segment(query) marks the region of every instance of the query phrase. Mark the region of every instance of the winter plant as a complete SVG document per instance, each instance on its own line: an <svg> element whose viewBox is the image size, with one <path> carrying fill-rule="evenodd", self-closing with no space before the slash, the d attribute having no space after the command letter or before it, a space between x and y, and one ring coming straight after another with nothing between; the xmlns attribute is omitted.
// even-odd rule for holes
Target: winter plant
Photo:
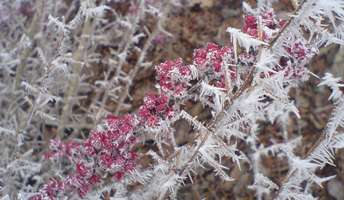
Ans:
<svg viewBox="0 0 344 200"><path fill-rule="evenodd" d="M344 147L344 100L341 79L327 73L319 85L326 85L332 89L331 99L335 107L321 136L306 155L298 156L292 152L300 145L301 137L293 138L283 130L284 143L275 143L270 146L258 146L259 121L267 120L271 123L278 121L285 123L290 112L300 117L297 109L289 96L289 91L314 74L305 67L312 57L317 54L320 48L333 43L342 45L344 34L344 2L340 0L292 0L295 10L286 20L276 18L270 0L259 0L256 9L244 3L244 25L243 29L227 28L232 44L224 47L209 42L206 47L194 50L192 63L186 65L181 58L156 65L158 96L147 92L137 113L119 114L131 107L125 103L134 78L140 69L151 65L145 58L152 43L172 36L163 28L165 19L172 9L178 9L182 5L177 1L140 0L131 2L121 1L101 1L98 7L91 1L74 1L70 5L61 2L52 8L47 1L22 1L21 5L13 4L6 0L0 4L1 33L7 41L1 40L0 88L1 118L0 126L2 155L5 159L0 162L1 182L1 199L26 199L30 200L51 199L99 199L103 198L120 199L176 199L179 188L201 167L210 167L224 181L234 180L228 174L229 167L221 162L223 158L230 158L239 168L245 163L249 163L255 181L248 188L255 190L257 199L272 197L276 199L315 199L308 190L309 185L315 183L321 187L324 182L335 176L319 177L315 172L326 165L334 165L333 158L338 149ZM270 153L281 159L288 158L289 170L282 183L275 183L262 171L261 158ZM174 123L182 119L187 120L197 134L192 143L178 144L175 138ZM210 108L212 117L208 122L200 121L185 110L183 106L189 100L200 102L206 108ZM101 63L108 66L100 80L91 80L93 63ZM142 30L138 23L148 16L156 18L154 31ZM130 51L136 51L139 56L129 72L125 70ZM150 139L154 140L155 150L139 151L136 145L143 145ZM19 25L26 20L15 14L24 13L31 18L31 26ZM140 166L139 160L148 155L152 160L148 167ZM236 144L244 140L251 153L244 153ZM126 4L131 6L123 17L116 11ZM111 56L106 58L99 51L100 46L107 47ZM116 109L112 112L107 109L108 101L116 102ZM109 15L116 20L110 21L102 16ZM39 152L47 145L50 151ZM84 104L90 94L95 97ZM102 118L106 118L106 123L100 123ZM60 18L57 13L64 13Z"/></svg>

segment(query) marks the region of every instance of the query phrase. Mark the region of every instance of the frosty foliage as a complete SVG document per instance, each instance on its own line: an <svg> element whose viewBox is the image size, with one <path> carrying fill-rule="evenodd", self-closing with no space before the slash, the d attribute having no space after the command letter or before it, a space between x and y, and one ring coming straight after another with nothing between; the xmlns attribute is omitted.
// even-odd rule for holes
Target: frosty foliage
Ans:
<svg viewBox="0 0 344 200"><path fill-rule="evenodd" d="M247 53L248 53L250 49L248 48L252 47L255 48L260 45L265 44L265 43L259 40L255 39L251 36L243 33L238 29L232 28L228 28L226 31L231 34L231 41L232 41L235 54L235 61L237 61L237 43L238 43L240 47L244 47Z"/></svg>
<svg viewBox="0 0 344 200"><path fill-rule="evenodd" d="M342 0L314 0L292 1L296 9L287 20L277 19L272 8L272 0L258 0L256 9L244 3L244 26L241 30L233 28L227 28L233 46L220 47L210 42L205 48L195 49L191 64L186 64L181 58L156 65L158 95L147 92L136 114L122 114L132 107L126 100L131 98L130 89L139 70L149 68L152 62L145 59L153 42L161 32L167 37L173 36L163 28L171 10L182 6L181 2L168 0L100 1L85 0L73 5L64 1L25 1L32 20L28 26L24 25L23 9L16 8L9 0L5 0L0 9L7 5L6 10L13 18L3 18L0 13L0 27L9 31L0 34L4 49L0 54L0 140L1 156L7 159L0 160L1 199L23 199L27 200L54 199L177 199L179 190L201 168L209 168L222 181L236 180L228 174L230 169L223 160L228 157L240 170L247 164L255 180L248 188L255 191L257 199L271 198L280 199L316 199L305 187L313 183L323 187L323 183L335 177L319 177L315 172L327 165L335 166L334 155L338 149L344 147L344 99L341 79L326 73L319 86L326 85L333 91L329 99L333 101L335 106L323 134L305 156L295 155L294 151L301 143L302 137L293 137L286 130L289 112L301 117L289 94L290 89L307 80L312 73L305 66L321 47L334 43L343 45L344 4ZM282 183L275 183L265 174L266 170L262 163L262 158L272 156L288 161L289 171ZM277 142L271 138L269 147L259 141L259 124L262 120L281 124L284 142ZM188 144L179 144L176 138L175 123L183 119L192 126L195 137ZM204 121L186 111L184 104L195 100L211 110L211 119ZM147 16L156 20L153 28L142 25ZM127 13L116 10L120 5L129 7ZM141 159L151 160L148 166L140 166ZM146 150L151 139L155 148ZM100 121L106 116L106 122L101 125ZM247 149L237 149L245 144ZM304 29L311 35L306 37Z"/></svg>

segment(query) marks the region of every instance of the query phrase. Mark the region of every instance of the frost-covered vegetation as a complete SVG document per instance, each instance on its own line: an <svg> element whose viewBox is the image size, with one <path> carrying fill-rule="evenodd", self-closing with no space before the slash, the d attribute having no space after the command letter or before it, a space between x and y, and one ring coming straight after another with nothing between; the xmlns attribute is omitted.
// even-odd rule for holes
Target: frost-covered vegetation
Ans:
<svg viewBox="0 0 344 200"><path fill-rule="evenodd" d="M340 0L292 0L295 11L285 20L277 19L270 0L259 0L256 9L244 3L244 25L243 29L227 28L232 43L222 47L210 42L203 48L194 50L192 64L184 64L182 59L164 62L156 66L158 96L147 92L137 113L124 113L131 109L126 99L130 97L129 90L138 71L152 65L146 58L153 41L161 34L172 37L164 28L165 19L169 13L182 7L182 2L174 0L100 1L17 1L5 0L0 3L1 54L0 67L0 109L1 157L1 199L93 199L122 197L126 199L175 199L184 182L191 179L197 168L210 166L223 181L234 181L228 174L229 167L222 164L222 158L229 158L240 167L244 163L248 163L255 181L248 188L255 190L257 199L272 197L276 199L316 199L309 192L309 184L321 185L335 176L319 177L315 172L326 165L334 165L333 156L337 149L344 148L344 98L341 79L327 73L319 85L327 85L332 91L330 98L335 106L323 134L309 151L301 157L292 152L300 145L301 137L291 138L287 131L283 131L283 142L268 146L258 145L259 121L280 122L284 127L290 112L301 117L288 92L313 75L305 66L320 49L332 43L342 45L344 34L344 2ZM262 170L261 159L268 154L276 155L279 159L288 158L289 170L282 183L274 183ZM187 120L197 134L194 140L187 144L178 144L175 138L174 123L182 119ZM212 111L212 119L204 122L189 114L182 105L191 100L199 102ZM155 149L151 149L146 152L138 151L135 145L144 144L148 140L154 140ZM155 18L153 29L141 28L139 23L148 18ZM101 79L94 80L94 67L106 66ZM153 160L148 167L143 167L137 162L146 154ZM246 153L237 147L238 141L245 141L251 153ZM133 52L138 55L130 70L126 67L130 59L128 55ZM120 5L130 5L128 15L119 15ZM101 46L108 48L108 57L100 51ZM116 104L115 109L110 110L108 104Z"/></svg>

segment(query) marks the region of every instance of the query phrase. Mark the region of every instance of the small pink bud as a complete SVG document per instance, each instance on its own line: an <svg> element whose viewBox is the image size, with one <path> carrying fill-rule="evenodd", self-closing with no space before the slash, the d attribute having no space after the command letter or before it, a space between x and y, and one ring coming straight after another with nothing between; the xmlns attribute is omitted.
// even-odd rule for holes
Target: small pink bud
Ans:
<svg viewBox="0 0 344 200"><path fill-rule="evenodd" d="M173 65L178 68L181 68L183 65L182 59L176 59L175 61L174 59Z"/></svg>
<svg viewBox="0 0 344 200"><path fill-rule="evenodd" d="M76 166L77 166L76 172L80 174L83 177L90 177L92 175L92 171L91 171L90 167L88 167L82 162L78 162Z"/></svg>
<svg viewBox="0 0 344 200"><path fill-rule="evenodd" d="M123 175L123 173L121 172L115 172L114 175L116 181L120 181L122 179Z"/></svg>
<svg viewBox="0 0 344 200"><path fill-rule="evenodd" d="M154 115L152 116L149 118L148 117L147 123L148 127L150 127L157 126L159 121L160 121L160 118Z"/></svg>
<svg viewBox="0 0 344 200"><path fill-rule="evenodd" d="M213 43L208 43L207 48L206 46L206 51L207 53L210 52L218 51L219 49L218 45L217 45Z"/></svg>
<svg viewBox="0 0 344 200"><path fill-rule="evenodd" d="M129 162L131 163L126 163L124 167L126 172L129 172L134 170L135 168L136 170L136 164L134 163Z"/></svg>
<svg viewBox="0 0 344 200"><path fill-rule="evenodd" d="M185 92L185 89L182 85L181 87L177 87L174 91L174 94L178 96L183 96Z"/></svg>
<svg viewBox="0 0 344 200"><path fill-rule="evenodd" d="M98 176L93 174L90 178L88 178L89 183L93 186L94 185L95 185L100 182L100 178Z"/></svg>
<svg viewBox="0 0 344 200"><path fill-rule="evenodd" d="M179 70L182 75L185 76L190 76L191 75L191 71L188 66L183 66L183 67L179 69L181 70Z"/></svg>
<svg viewBox="0 0 344 200"><path fill-rule="evenodd" d="M157 106L156 111L158 113L165 109L165 107L168 105L166 104L161 104Z"/></svg>
<svg viewBox="0 0 344 200"><path fill-rule="evenodd" d="M234 53L234 52L233 48L229 46L226 46L222 48L219 54L222 59L223 57L223 59L227 57L228 56L229 58L233 57Z"/></svg>
<svg viewBox="0 0 344 200"><path fill-rule="evenodd" d="M120 129L122 133L126 135L133 132L133 130L131 126L127 124L124 124L123 127L122 125Z"/></svg>
<svg viewBox="0 0 344 200"><path fill-rule="evenodd" d="M206 69L207 65L207 60L205 58L197 57L194 59L194 64L198 69L202 70Z"/></svg>
<svg viewBox="0 0 344 200"><path fill-rule="evenodd" d="M103 153L100 157L100 165L101 165L105 167L110 167L114 161L113 157L110 155L106 153Z"/></svg>
<svg viewBox="0 0 344 200"><path fill-rule="evenodd" d="M170 119L174 117L174 109L175 108L171 107L165 111L165 116L169 117L167 118Z"/></svg>
<svg viewBox="0 0 344 200"><path fill-rule="evenodd" d="M41 200L42 198L43 197L39 194L35 194L37 195L34 195L27 199L30 200Z"/></svg>
<svg viewBox="0 0 344 200"><path fill-rule="evenodd" d="M213 67L215 72L220 72L221 70L221 63L213 63Z"/></svg>
<svg viewBox="0 0 344 200"><path fill-rule="evenodd" d="M252 16L254 15L248 14L244 17L245 24L249 26L257 26L257 21L256 17Z"/></svg>
<svg viewBox="0 0 344 200"><path fill-rule="evenodd" d="M144 118L142 119L147 119L149 118L151 114L149 109L145 106L141 106L138 113L139 117Z"/></svg>
<svg viewBox="0 0 344 200"><path fill-rule="evenodd" d="M159 104L167 104L168 102L168 97L166 95L162 94L160 94L157 98Z"/></svg>
<svg viewBox="0 0 344 200"><path fill-rule="evenodd" d="M157 97L153 94L151 93L147 93L143 100L143 104L149 109L150 109L150 110L155 108L157 103Z"/></svg>
<svg viewBox="0 0 344 200"><path fill-rule="evenodd" d="M204 49L197 49L194 54L194 57L197 58L201 58L206 59L207 53Z"/></svg>

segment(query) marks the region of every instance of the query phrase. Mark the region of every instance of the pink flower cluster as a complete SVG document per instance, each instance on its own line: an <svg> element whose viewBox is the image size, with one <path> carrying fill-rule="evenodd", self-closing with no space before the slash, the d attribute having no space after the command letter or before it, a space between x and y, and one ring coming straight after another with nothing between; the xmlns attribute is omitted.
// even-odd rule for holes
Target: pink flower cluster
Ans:
<svg viewBox="0 0 344 200"><path fill-rule="evenodd" d="M307 75L307 71L305 67L304 66L309 58L311 58L311 49L305 46L302 40L299 40L299 41L292 46L293 47L285 46L285 47L287 51L291 56L292 57L281 57L280 59L280 63L281 69L285 69L285 76L294 80L300 80ZM294 39L298 40L295 36Z"/></svg>
<svg viewBox="0 0 344 200"><path fill-rule="evenodd" d="M76 160L81 159L84 157L83 153L84 149L83 148L80 144L75 142L72 140L69 141L68 144L64 141L61 141L60 138L57 137L55 138L49 142L49 148L54 151L53 152L45 153L44 156L45 159L49 159L53 161L59 160L65 157L69 158L71 161L75 161Z"/></svg>
<svg viewBox="0 0 344 200"><path fill-rule="evenodd" d="M217 45L213 43L208 43L206 49L196 49L194 53L193 65L185 66L180 58L172 62L170 61L162 63L156 67L158 73L159 85L159 93L165 95L170 99L177 99L186 96L188 87L192 85L192 80L206 76L208 82L222 88L226 88L226 76L229 84L235 82L240 79L241 74L245 76L256 61L258 52L252 51L238 55L238 62L234 58L234 49L230 46L226 46L221 48ZM305 45L306 41L293 35L289 40L294 40L287 43L293 43L293 46L288 46L286 42L284 47L286 51L291 57L279 57L280 62L274 66L268 74L269 76L278 72L283 71L285 78L298 82L307 76L307 71L304 67L305 61L311 57L311 49ZM273 12L268 10L258 15L261 19L262 40L267 43L271 41L276 34L286 22L286 20L276 20ZM243 32L258 39L258 21L256 16L247 13L244 18L245 24L243 28ZM156 112L144 105L140 110L140 116L146 119L150 125L157 124L161 118L150 115ZM265 78L267 74L261 73L259 77ZM147 98L154 99L153 97L145 97ZM162 109L159 106L158 112ZM196 73L200 77L195 77ZM196 68L197 72L193 72Z"/></svg>
<svg viewBox="0 0 344 200"><path fill-rule="evenodd" d="M225 89L225 75L223 67L234 63L233 54L234 56L234 49L230 46L225 46L220 49L217 44L212 43L208 43L206 49L199 49L195 50L194 55L194 59L193 63L198 70L202 73L207 74L212 74L212 77L208 75L208 77L210 80L217 80L217 86ZM234 68L228 66L228 72L230 77L232 81L236 81L236 74Z"/></svg>
<svg viewBox="0 0 344 200"><path fill-rule="evenodd" d="M208 43L206 49L195 49L194 56L193 65L187 66L183 65L182 59L178 59L172 62L168 61L157 66L158 77L159 81L159 92L164 95L171 99L175 98L173 99L184 97L187 93L187 88L191 85L191 81L197 78L192 71L192 66L199 72L196 72L202 76L206 75L209 81L215 81L218 87L225 88L225 75L223 67L235 64L233 59L234 53L234 49L230 46L225 46L220 49L219 46L213 43ZM236 81L236 73L234 67L229 66L228 69L228 75L232 81ZM141 109L142 116L146 116L142 113L149 113L147 110L147 105ZM158 113L160 110L158 107ZM153 98L151 97L146 97L147 98Z"/></svg>
<svg viewBox="0 0 344 200"><path fill-rule="evenodd" d="M186 91L189 85L189 81L193 79L192 74L192 72L189 66L184 66L182 60L177 58L174 62L168 61L159 65L158 65L156 69L158 73L159 85L159 90L160 94L164 94L165 95L169 98L178 98L183 96L186 95Z"/></svg>
<svg viewBox="0 0 344 200"><path fill-rule="evenodd" d="M228 46L226 46L220 49L216 44L212 43L208 43L208 44L205 50L201 49L197 49L194 54L194 64L199 70L204 71L208 70L209 67L212 66L214 71L217 72L221 72L222 68L223 62L229 62L230 60L233 56L234 52L232 47Z"/></svg>
<svg viewBox="0 0 344 200"><path fill-rule="evenodd" d="M144 121L146 121L146 125L151 128L158 127L161 123L162 120L170 120L175 117L176 114L175 109L173 106L169 106L169 100L167 96L163 94L158 95L157 98L154 94L150 93L147 93L143 100L143 105L140 107L138 115Z"/></svg>
<svg viewBox="0 0 344 200"><path fill-rule="evenodd" d="M305 45L304 39L298 38L295 36L289 38L289 42L285 44L285 49L290 55L290 57L286 57L284 56L279 58L279 65L274 67L272 71L278 72L283 70L286 78L289 78L296 81L303 79L307 75L307 71L304 67L305 61L311 57L311 49ZM259 15L262 20L262 40L265 42L270 42L273 38L278 30L285 24L287 20L276 20L274 15L272 11L265 11ZM243 32L254 37L254 38L258 38L258 21L256 17L250 14L246 14L244 19L245 23L243 28ZM265 74L261 74L261 78L265 78ZM295 44L292 46L288 46L288 44L293 43ZM273 72L269 72L269 76L273 74Z"/></svg>
<svg viewBox="0 0 344 200"><path fill-rule="evenodd" d="M67 157L75 168L75 173L70 175L63 181L59 182L52 178L49 179L49 185L43 185L39 194L32 196L30 200L40 199L42 196L54 200L59 198L68 191L76 190L79 196L82 198L95 186L101 182L101 178L107 178L110 172L114 181L120 181L123 176L137 169L136 161L139 157L139 153L130 150L138 141L136 133L140 123L136 115L128 114L121 118L111 115L107 116L107 130L95 131L91 131L89 137L85 142L84 145L79 144L71 140L68 143L61 141L58 137L50 141L49 146L52 151L44 154L44 158L56 161Z"/></svg>
<svg viewBox="0 0 344 200"><path fill-rule="evenodd" d="M85 166L85 164L81 162L76 165L78 166L77 167L76 174L69 175L67 179L65 181L61 182L54 180L56 179L50 178L49 180L49 184L47 185L43 185L40 190L40 193L52 200L58 199L62 195L66 192L71 190L76 189L79 196L82 198L86 195L93 186L97 185L97 183L100 183L100 179L97 175L93 174L93 170L89 167ZM39 198L38 194L35 198Z"/></svg>
<svg viewBox="0 0 344 200"><path fill-rule="evenodd" d="M132 114L127 114L121 118L111 115L107 116L107 123L108 131L91 131L89 138L85 142L85 146L87 155L91 157L96 157L99 161L98 171L102 170L109 172L114 175L115 180L118 181L127 173L131 172L137 168L136 163L139 156L137 152L130 150L136 144L138 140L136 135L136 131L141 123L138 120L136 115Z"/></svg>
<svg viewBox="0 0 344 200"><path fill-rule="evenodd" d="M28 200L42 200L42 196L40 194L36 194L28 198Z"/></svg>
<svg viewBox="0 0 344 200"><path fill-rule="evenodd" d="M49 184L42 187L40 192L51 199L58 199L58 196L63 193L72 189L76 189L80 197L83 197L90 189L93 186L100 182L100 179L97 175L93 174L93 170L89 167L86 166L83 160L84 158L84 147L78 143L71 140L67 143L62 141L57 137L49 142L49 148L54 152L45 153L44 156L45 159L49 159L53 161L61 160L63 158L68 158L74 164L76 164L76 174L70 175L64 182L59 182L54 179L50 178L49 180Z"/></svg>
<svg viewBox="0 0 344 200"><path fill-rule="evenodd" d="M272 11L264 11L264 12L260 14L261 20L262 18L262 23L263 27L261 27L262 29L262 39L264 42L268 42L274 37L275 33L274 31L270 31L268 30L273 30L276 28L281 28L286 21L287 20L282 20L276 21L274 15ZM254 38L258 38L258 21L256 17L250 14L246 14L244 19L245 23L245 25L243 28L243 32L254 37Z"/></svg>

